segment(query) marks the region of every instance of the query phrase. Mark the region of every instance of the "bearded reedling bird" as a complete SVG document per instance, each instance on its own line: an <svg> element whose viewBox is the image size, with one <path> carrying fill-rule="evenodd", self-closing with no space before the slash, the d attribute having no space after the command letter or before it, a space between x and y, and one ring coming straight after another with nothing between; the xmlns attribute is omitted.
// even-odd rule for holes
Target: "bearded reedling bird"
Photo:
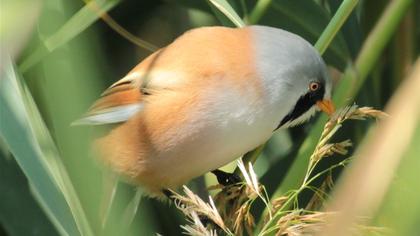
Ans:
<svg viewBox="0 0 420 236"><path fill-rule="evenodd" d="M276 129L295 126L308 120L319 109L329 114L333 112L334 108L330 99L332 83L327 73L326 66L318 53L307 41L292 33L279 29L263 26L250 26L237 29L222 27L207 27L191 30L181 36L172 43L149 56L139 64L123 78L108 88L90 109L86 116L74 123L81 125L99 125L114 124L108 133L95 141L95 148L106 164L118 173L145 188L149 195L161 195L162 191L175 188L196 177L225 165L268 140Z"/></svg>

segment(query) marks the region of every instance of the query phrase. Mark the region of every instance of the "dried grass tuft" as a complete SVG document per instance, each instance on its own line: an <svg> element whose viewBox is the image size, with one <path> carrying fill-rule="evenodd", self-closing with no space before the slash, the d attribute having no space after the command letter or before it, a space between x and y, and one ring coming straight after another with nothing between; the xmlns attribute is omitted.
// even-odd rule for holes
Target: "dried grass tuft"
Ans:
<svg viewBox="0 0 420 236"><path fill-rule="evenodd" d="M301 210L297 210L289 213L280 218L277 222L278 232L277 230L276 236L295 236L310 235L314 235L321 227L326 221L326 216L333 214L329 212L305 212Z"/></svg>
<svg viewBox="0 0 420 236"><path fill-rule="evenodd" d="M227 233L230 233L230 231L226 226L217 209L214 204L213 199L209 195L209 203L204 202L201 198L192 192L187 186L183 186L183 190L186 195L184 196L177 193L173 191L173 198L175 202L176 207L183 212L184 216L185 214L193 225L185 226L182 228L190 230L186 232L194 233L201 232L213 233L211 230L203 231L203 227L205 228L199 217L200 216L207 218ZM193 235L198 235L196 234L190 234ZM205 233L201 235L206 235Z"/></svg>
<svg viewBox="0 0 420 236"><path fill-rule="evenodd" d="M381 118L386 117L385 113L369 107L358 108L354 105L339 109L325 125L318 143L310 159L305 177L300 188L290 190L286 194L275 199L270 202L264 186L260 184L251 163L244 164L242 160L238 160L238 166L245 182L234 185L226 186L217 185L210 188L220 190L214 197L216 205L210 196L208 204L184 186L185 197L174 192L176 205L187 217L191 224L182 226L187 235L202 235L211 236L215 235L220 231L228 235L253 235L256 230L255 218L251 212L252 205L257 200L263 201L266 207L266 213L263 217L262 224L258 235L272 234L293 236L302 235L313 235L326 223L326 217L336 213L319 211L328 197L328 193L333 187L332 170L337 167L343 166L349 162L348 158L315 174L315 168L322 159L336 154L347 155L352 144L350 140L333 143L329 143L332 137L340 128L343 122L350 119L357 120L363 120L367 118ZM312 190L314 194L304 210L299 208L298 199L299 194L306 189ZM384 229L367 226L356 226L355 232L367 231L374 232ZM201 217L206 217L219 227L219 231L203 223ZM311 186L312 181L322 177L323 181L320 187Z"/></svg>
<svg viewBox="0 0 420 236"><path fill-rule="evenodd" d="M204 226L196 212L192 211L188 214L190 214L191 220L190 218L191 225L184 225L180 227L185 230L185 234L193 236L217 236L216 230L208 229Z"/></svg>
<svg viewBox="0 0 420 236"><path fill-rule="evenodd" d="M294 210L279 219L276 224L277 230L275 236L303 236L318 235L318 234L328 222L328 217L333 217L338 213L334 212L308 211L301 210ZM354 225L352 228L353 235L365 235L369 233L375 233L381 235L386 235L387 229L380 227L360 225Z"/></svg>

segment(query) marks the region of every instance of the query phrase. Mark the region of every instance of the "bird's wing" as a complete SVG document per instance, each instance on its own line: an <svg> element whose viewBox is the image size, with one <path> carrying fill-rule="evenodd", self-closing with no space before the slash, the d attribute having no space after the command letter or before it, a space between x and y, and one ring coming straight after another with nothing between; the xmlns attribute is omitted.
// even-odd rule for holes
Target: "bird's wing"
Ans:
<svg viewBox="0 0 420 236"><path fill-rule="evenodd" d="M102 93L100 98L92 105L87 113L81 118L72 123L72 125L94 125L109 124L123 122L142 110L144 105L142 99L143 95L141 91L139 82L141 75L135 72L129 74L122 79L112 85Z"/></svg>
<svg viewBox="0 0 420 236"><path fill-rule="evenodd" d="M123 122L144 109L147 97L151 98L165 90L178 91L182 89L199 86L206 87L212 80L216 85L218 81L210 78L230 78L236 80L234 84L249 84L248 80L238 81L242 78L247 78L254 74L253 63L249 48L244 46L246 40L251 41L249 32L245 30L238 32L230 29L217 27L211 27L190 31L181 36L171 44L154 53L144 60L125 77L114 84L103 93L101 98L92 106L87 114L72 124L98 125ZM229 40L223 37L227 35ZM147 96L150 92L152 96Z"/></svg>
<svg viewBox="0 0 420 236"><path fill-rule="evenodd" d="M112 85L102 93L100 98L92 105L87 113L80 119L72 123L72 125L97 125L117 123L126 121L134 115L143 110L148 97L159 93L165 90L178 88L184 84L188 79L186 75L175 68L168 69L166 65L162 63L155 67L156 60L160 55L161 50L150 56L142 62L123 78Z"/></svg>

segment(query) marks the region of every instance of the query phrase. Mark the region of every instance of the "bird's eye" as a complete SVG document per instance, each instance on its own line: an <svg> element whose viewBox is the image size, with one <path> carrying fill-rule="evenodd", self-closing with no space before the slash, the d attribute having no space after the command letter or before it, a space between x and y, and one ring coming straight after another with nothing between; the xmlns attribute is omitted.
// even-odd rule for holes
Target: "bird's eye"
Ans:
<svg viewBox="0 0 420 236"><path fill-rule="evenodd" d="M317 91L320 87L320 86L319 82L311 82L309 86L309 89L312 91Z"/></svg>

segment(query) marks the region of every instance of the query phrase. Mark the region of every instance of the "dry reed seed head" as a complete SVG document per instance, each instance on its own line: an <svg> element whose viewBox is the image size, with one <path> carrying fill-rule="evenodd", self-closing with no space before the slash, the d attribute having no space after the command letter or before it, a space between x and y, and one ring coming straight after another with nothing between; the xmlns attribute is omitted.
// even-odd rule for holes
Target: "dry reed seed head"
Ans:
<svg viewBox="0 0 420 236"><path fill-rule="evenodd" d="M251 206L253 199L250 199L248 195L245 192L249 191L249 187L245 184L241 185L236 185L226 186L223 190L216 194L215 200L216 200L219 212L224 220L225 225L229 228L233 229L235 235L242 235L244 230L252 232L252 227L246 222L253 221L253 217L249 210ZM227 192L231 192L232 190L235 194L229 194L229 196L226 196ZM231 197L236 196L233 198Z"/></svg>
<svg viewBox="0 0 420 236"><path fill-rule="evenodd" d="M223 220L218 212L218 211L211 196L209 196L209 201L211 206L212 212L213 217L211 219L224 230L228 230L227 229L223 221Z"/></svg>
<svg viewBox="0 0 420 236"><path fill-rule="evenodd" d="M251 227L255 226L255 220L253 215L249 213L249 209L246 215L246 221L245 221L247 226L250 227Z"/></svg>
<svg viewBox="0 0 420 236"><path fill-rule="evenodd" d="M277 231L276 235L288 235L288 233L291 233L288 230L291 224L291 221L296 218L294 216L300 213L297 211L293 211L281 217L276 223Z"/></svg>
<svg viewBox="0 0 420 236"><path fill-rule="evenodd" d="M247 194L251 199L255 199L257 197L252 195L252 192L256 194L264 203L269 210L270 218L271 216L271 212L272 208L268 199L265 198L262 193L261 189L265 190L263 186L259 184L257 176L255 172L251 163L252 162L248 162L248 168L247 170L241 158L237 162L238 167L242 173L247 185L251 191Z"/></svg>
<svg viewBox="0 0 420 236"><path fill-rule="evenodd" d="M343 142L333 144L332 149L333 153L336 153L342 155L347 155L348 151L348 148L352 146L352 144L351 140L347 139L348 140L342 141Z"/></svg>
<svg viewBox="0 0 420 236"><path fill-rule="evenodd" d="M235 213L236 216L233 224L233 228L235 233L235 235L241 234L242 233L244 227L248 232L254 226L255 226L254 218L252 214L250 212L251 203L252 202L248 201L239 207L239 208Z"/></svg>
<svg viewBox="0 0 420 236"><path fill-rule="evenodd" d="M250 211L253 200L259 197L265 202L267 202L262 193L264 190L263 186L258 181L257 176L250 162L246 168L243 162L239 159L238 166L244 177L245 182L242 184L226 186L220 192L216 194L215 198L219 211L219 212L224 220L225 225L233 229L236 235L242 235L245 229L250 235L253 232L254 218Z"/></svg>
<svg viewBox="0 0 420 236"><path fill-rule="evenodd" d="M250 199L254 199L257 197L252 195L252 192L256 194L264 203L268 210L268 212L271 219L272 216L272 207L270 204L270 202L263 193L266 194L264 186L259 184L258 179L253 167L252 166L251 162L248 162L248 172L244 164L241 159L239 159L237 163L238 163L238 167L242 173L243 176L247 185L251 191L248 195Z"/></svg>
<svg viewBox="0 0 420 236"><path fill-rule="evenodd" d="M338 122L346 119L359 108L358 107L357 105L352 105L350 106L346 106L337 110L332 116L330 120L334 122Z"/></svg>
<svg viewBox="0 0 420 236"><path fill-rule="evenodd" d="M280 218L277 222L277 231L276 235L313 235L324 223L325 225L326 216L332 214L328 212L309 212L301 210L296 210L287 214Z"/></svg>
<svg viewBox="0 0 420 236"><path fill-rule="evenodd" d="M307 235L314 235L320 231L326 225L328 217L334 217L338 212L327 212L313 211L295 210L285 215L278 220L276 225L277 231L276 235L288 235L286 236L294 235L298 236ZM383 233L387 231L387 229L382 227L369 226L363 225L354 225L352 228L353 235L366 235L366 233Z"/></svg>
<svg viewBox="0 0 420 236"><path fill-rule="evenodd" d="M237 161L237 165L241 172L245 180L246 185L248 186L250 190L259 196L260 196L260 191L258 180L254 171L251 163L249 161L248 164L248 171L244 164L241 158Z"/></svg>
<svg viewBox="0 0 420 236"><path fill-rule="evenodd" d="M224 187L221 191L216 194L214 198L217 205L222 205L220 206L225 207L228 205L233 205L237 202L241 203L249 199L249 196L245 193L247 190L247 185L243 184L244 185L232 185Z"/></svg>
<svg viewBox="0 0 420 236"><path fill-rule="evenodd" d="M329 156L335 153L341 154L343 155L347 154L347 148L351 146L350 140L347 140L340 143L334 144L326 144L328 141L341 126L341 125L345 120L350 119L362 120L369 117L374 118L383 118L387 116L384 112L374 109L370 107L361 107L359 108L356 104L351 106L347 106L337 110L331 117L327 122L324 127L320 140L316 149L312 156L311 160L317 161L324 156Z"/></svg>
<svg viewBox="0 0 420 236"><path fill-rule="evenodd" d="M358 109L358 111L365 115L369 117L380 119L383 119L388 117L390 116L386 113L382 111L374 109L370 107L362 107Z"/></svg>
<svg viewBox="0 0 420 236"><path fill-rule="evenodd" d="M214 199L218 210L222 218L225 219L225 223L230 229L233 224L232 220L236 218L235 213L242 205L248 201L250 196L245 192L249 192L248 187L245 183L241 185L232 185L226 186L219 192L214 196Z"/></svg>
<svg viewBox="0 0 420 236"><path fill-rule="evenodd" d="M203 225L196 212L191 212L191 217L190 222L191 220L192 225L182 225L181 228L185 230L185 234L193 236L217 236L216 230L210 230L208 229Z"/></svg>
<svg viewBox="0 0 420 236"><path fill-rule="evenodd" d="M379 119L384 118L388 116L386 113L379 110L377 110L371 107L358 107L357 105L353 105L351 106L347 106L340 109L335 112L331 117L329 121L330 122L341 123L345 120L350 119L355 119L362 120L368 118L374 118Z"/></svg>
<svg viewBox="0 0 420 236"><path fill-rule="evenodd" d="M202 215L207 217L211 220L223 230L226 232L229 232L229 229L225 225L218 211L215 206L213 200L209 195L209 203L204 202L201 198L196 195L187 187L183 185L183 190L186 195L187 196L183 196L179 194L174 192L174 197L177 208L181 210L181 211L185 215L190 219L194 221L194 214Z"/></svg>
<svg viewBox="0 0 420 236"><path fill-rule="evenodd" d="M325 125L322 137L326 133L330 132L336 125L340 124L346 120L349 119L361 120L371 117L369 118L374 118L379 119L384 118L388 116L387 114L379 110L374 109L371 107L360 107L360 109L357 105L353 105L351 106L347 106L339 109L333 114Z"/></svg>
<svg viewBox="0 0 420 236"><path fill-rule="evenodd" d="M251 188L247 185L245 189L245 193L248 198L251 199L255 199L259 196L256 192L254 188Z"/></svg>
<svg viewBox="0 0 420 236"><path fill-rule="evenodd" d="M274 212L275 211L276 211L281 208L284 204L289 198L288 196L281 196L279 197L274 199L271 204L272 204Z"/></svg>
<svg viewBox="0 0 420 236"><path fill-rule="evenodd" d="M196 236L217 236L217 234L215 230L209 230L206 228L199 228L189 225L183 225L180 227L184 230L183 234L187 235Z"/></svg>
<svg viewBox="0 0 420 236"><path fill-rule="evenodd" d="M312 156L311 159L316 162L325 157L327 157L331 156L336 153L342 155L346 155L348 152L348 148L352 146L352 143L349 139L344 141L337 143L326 144L320 147L317 147Z"/></svg>

